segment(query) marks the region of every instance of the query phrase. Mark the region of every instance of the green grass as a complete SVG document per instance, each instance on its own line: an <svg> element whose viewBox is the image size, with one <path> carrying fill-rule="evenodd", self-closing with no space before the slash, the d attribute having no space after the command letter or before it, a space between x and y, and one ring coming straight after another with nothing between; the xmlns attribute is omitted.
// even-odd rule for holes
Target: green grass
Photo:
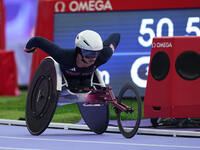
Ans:
<svg viewBox="0 0 200 150"><path fill-rule="evenodd" d="M128 106L132 106L133 109L134 107L135 113L134 111L134 116L131 115L124 112L121 112L121 119L124 120L129 120L136 119L137 113L137 108L136 103L133 99L133 101L129 99L124 101L121 103L128 105ZM112 110L113 106L111 105L109 105L110 111L110 119L112 120L116 120L116 115L113 109ZM144 117L144 112L145 111L142 111L142 117ZM142 105L143 106L143 101L142 100ZM144 107L142 107L142 110L144 109L143 108Z"/></svg>
<svg viewBox="0 0 200 150"><path fill-rule="evenodd" d="M0 118L3 119L14 119L12 120L24 119L25 117L25 113L26 101L27 91L26 90L22 90L20 96L16 96L10 97L12 96L0 96ZM76 123L81 119L81 115L78 108L77 104L68 104L70 105L65 105L61 107L57 108L53 118L52 122L71 123ZM110 118L111 120L115 120L116 119L116 115L111 105L109 105L110 111Z"/></svg>
<svg viewBox="0 0 200 150"><path fill-rule="evenodd" d="M26 103L27 91L25 90L26 91L21 91L21 92L20 96L0 96L0 118L3 119L12 119L16 120L21 119L25 119L25 111ZM81 116L77 106L77 104L69 104L71 105L66 105L59 108L57 108L52 121L55 122L71 123L75 123L79 121L81 118Z"/></svg>
<svg viewBox="0 0 200 150"><path fill-rule="evenodd" d="M53 118L52 122L56 122L69 123L75 123L79 121L80 121L81 117L81 115L78 108L77 104L69 104L67 105L62 106L58 108L57 108Z"/></svg>
<svg viewBox="0 0 200 150"><path fill-rule="evenodd" d="M0 99L0 118L5 119L16 119L14 120L21 118L25 118L25 103L26 99L27 91L21 91L21 92L20 96L11 96L13 97L7 96L1 96Z"/></svg>

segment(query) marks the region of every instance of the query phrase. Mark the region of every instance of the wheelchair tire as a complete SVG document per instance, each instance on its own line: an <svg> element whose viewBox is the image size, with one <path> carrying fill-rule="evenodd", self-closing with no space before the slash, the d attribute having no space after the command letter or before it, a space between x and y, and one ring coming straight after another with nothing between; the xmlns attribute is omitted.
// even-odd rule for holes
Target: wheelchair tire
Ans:
<svg viewBox="0 0 200 150"><path fill-rule="evenodd" d="M136 86L132 83L128 83L124 85L120 91L119 94L117 101L118 103L127 105L128 106L135 111L131 112L123 112L119 110L116 110L117 118L119 129L123 136L127 138L132 138L137 132L140 124L142 113L142 103L141 98L138 91Z"/></svg>
<svg viewBox="0 0 200 150"><path fill-rule="evenodd" d="M50 58L45 58L38 67L34 75L31 83L29 87L28 92L26 104L26 124L29 131L32 135L39 135L45 131L52 119L56 109L58 100L58 94L59 94L56 88L57 84L56 72L54 64L54 61Z"/></svg>

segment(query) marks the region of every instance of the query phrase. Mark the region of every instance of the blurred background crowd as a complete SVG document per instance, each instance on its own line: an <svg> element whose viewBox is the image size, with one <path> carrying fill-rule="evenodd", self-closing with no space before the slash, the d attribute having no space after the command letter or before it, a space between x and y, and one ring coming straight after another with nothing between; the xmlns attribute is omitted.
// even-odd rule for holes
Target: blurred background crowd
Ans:
<svg viewBox="0 0 200 150"><path fill-rule="evenodd" d="M6 49L10 51L10 50L15 52L15 57L16 63L18 70L18 82L19 86L25 86L28 84L30 76L31 56L31 54L24 53L23 49L28 39L33 35L36 21L38 0L4 0L6 11L5 15L6 19L6 26L5 24L6 33L5 31L6 37Z"/></svg>

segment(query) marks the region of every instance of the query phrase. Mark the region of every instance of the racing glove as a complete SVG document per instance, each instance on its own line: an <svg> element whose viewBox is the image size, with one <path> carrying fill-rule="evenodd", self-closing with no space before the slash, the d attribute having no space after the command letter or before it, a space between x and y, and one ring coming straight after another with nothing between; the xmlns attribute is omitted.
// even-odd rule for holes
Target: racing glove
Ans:
<svg viewBox="0 0 200 150"><path fill-rule="evenodd" d="M36 47L32 47L31 49L24 48L24 51L28 53L32 53L33 52L37 49Z"/></svg>

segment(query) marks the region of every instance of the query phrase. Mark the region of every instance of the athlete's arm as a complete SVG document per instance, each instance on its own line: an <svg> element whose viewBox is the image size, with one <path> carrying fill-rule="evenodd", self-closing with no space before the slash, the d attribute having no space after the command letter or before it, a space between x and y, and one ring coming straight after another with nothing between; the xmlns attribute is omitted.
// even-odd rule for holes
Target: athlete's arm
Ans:
<svg viewBox="0 0 200 150"><path fill-rule="evenodd" d="M28 52L35 52L33 51L37 48L39 48L44 51L50 55L54 54L52 55L54 55L55 51L58 52L62 50L60 50L61 48L57 46L57 45L45 38L37 36L36 36L32 38L27 42L27 43L25 47L25 51Z"/></svg>
<svg viewBox="0 0 200 150"><path fill-rule="evenodd" d="M112 49L113 53L114 51L117 47L120 41L120 34L118 33L114 33L110 35L103 43L104 47L109 47Z"/></svg>
<svg viewBox="0 0 200 150"><path fill-rule="evenodd" d="M110 35L103 43L103 49L101 53L100 53L98 58L97 59L97 64L98 62L101 63L97 65L100 65L106 63L110 58L117 47L120 41L120 34L118 33L114 33Z"/></svg>
<svg viewBox="0 0 200 150"><path fill-rule="evenodd" d="M64 64L66 63L66 59L70 57L71 57L71 53L69 53L70 50L63 49L58 46L52 42L45 38L37 36L36 36L32 38L27 42L27 43L24 50L27 52L34 52L36 48L39 48L45 52L49 55L53 57L57 62Z"/></svg>

